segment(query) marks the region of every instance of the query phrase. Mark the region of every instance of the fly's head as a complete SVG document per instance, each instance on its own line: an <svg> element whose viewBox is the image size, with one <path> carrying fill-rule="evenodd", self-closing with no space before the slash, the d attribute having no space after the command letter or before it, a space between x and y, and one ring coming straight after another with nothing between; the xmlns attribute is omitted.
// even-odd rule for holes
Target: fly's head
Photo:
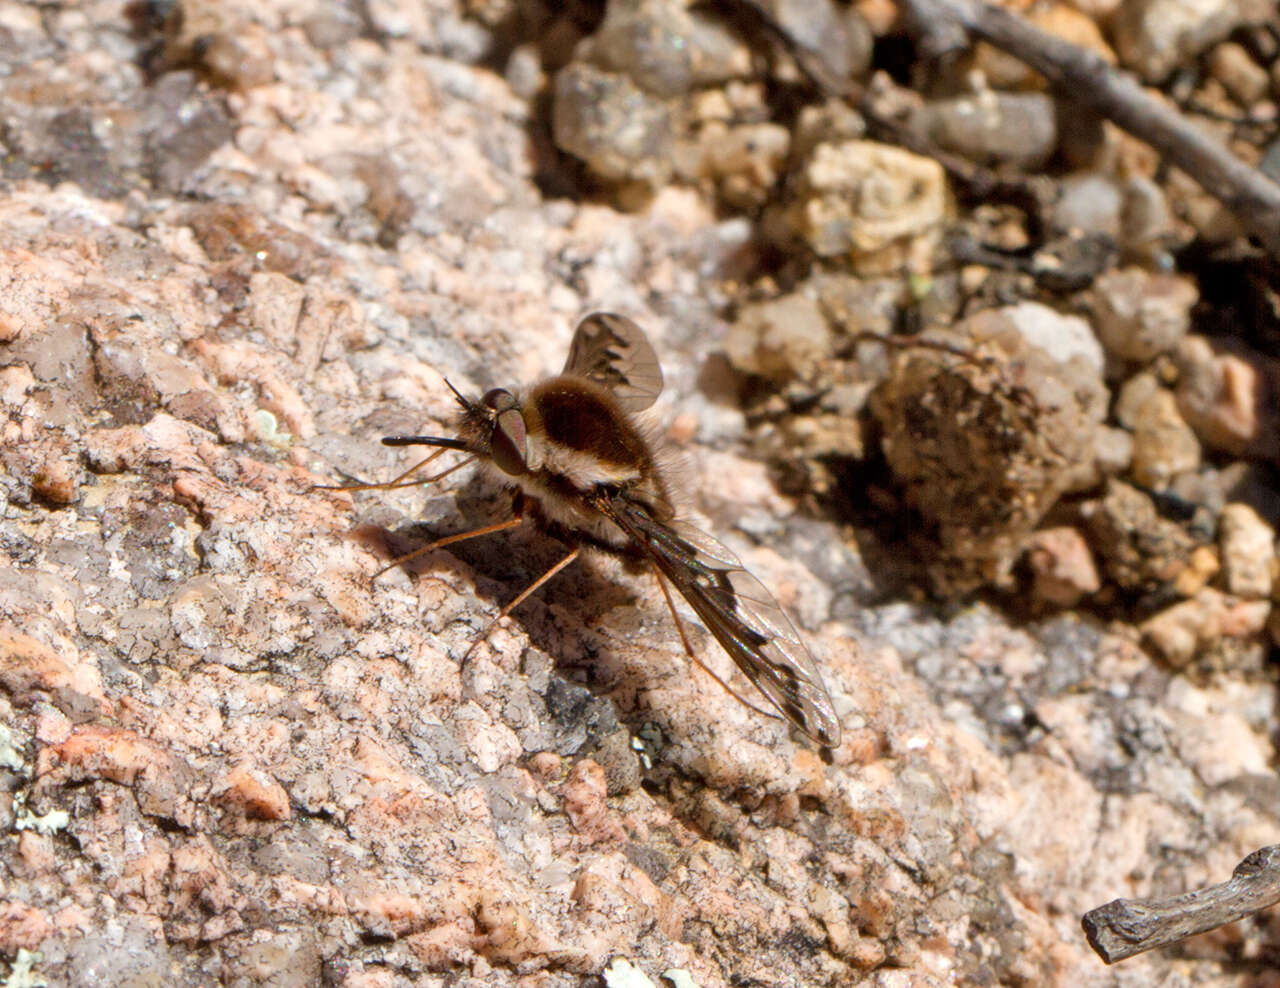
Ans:
<svg viewBox="0 0 1280 988"><path fill-rule="evenodd" d="M463 410L458 429L460 438L471 452L489 459L507 475L516 476L528 472L528 434L524 417L516 397L510 390L494 387L477 400L468 399L448 384Z"/></svg>

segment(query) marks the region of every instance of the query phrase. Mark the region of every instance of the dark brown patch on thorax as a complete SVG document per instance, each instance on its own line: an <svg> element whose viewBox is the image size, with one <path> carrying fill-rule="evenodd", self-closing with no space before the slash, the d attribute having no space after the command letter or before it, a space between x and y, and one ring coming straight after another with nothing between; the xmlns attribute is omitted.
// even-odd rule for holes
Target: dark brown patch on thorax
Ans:
<svg viewBox="0 0 1280 988"><path fill-rule="evenodd" d="M609 393L593 382L565 374L539 384L530 393L525 403L525 415L533 411L548 440L573 450L594 456L613 467L631 467L645 477L652 472L652 458L642 437Z"/></svg>

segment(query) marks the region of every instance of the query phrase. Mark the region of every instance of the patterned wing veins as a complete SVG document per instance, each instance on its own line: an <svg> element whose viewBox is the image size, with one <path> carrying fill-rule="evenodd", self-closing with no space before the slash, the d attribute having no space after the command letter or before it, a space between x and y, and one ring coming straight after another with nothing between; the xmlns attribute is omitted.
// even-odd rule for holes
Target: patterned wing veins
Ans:
<svg viewBox="0 0 1280 988"><path fill-rule="evenodd" d="M684 522L659 522L643 506L620 495L599 497L598 507L629 535L677 589L738 667L786 719L819 744L832 748L840 743L841 728L832 703L811 656L789 619L765 587L746 570L730 550L697 528Z"/></svg>
<svg viewBox="0 0 1280 988"><path fill-rule="evenodd" d="M651 406L662 390L663 380L657 356L642 330L631 319L612 313L594 313L582 319L575 331L563 373L585 377L607 388L625 411L632 413L641 411Z"/></svg>

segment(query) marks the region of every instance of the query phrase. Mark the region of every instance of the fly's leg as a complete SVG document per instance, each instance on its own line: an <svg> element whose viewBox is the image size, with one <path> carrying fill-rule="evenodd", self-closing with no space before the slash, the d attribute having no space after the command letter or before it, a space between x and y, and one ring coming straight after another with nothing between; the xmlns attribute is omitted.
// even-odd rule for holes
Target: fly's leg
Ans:
<svg viewBox="0 0 1280 988"><path fill-rule="evenodd" d="M539 577L515 598L502 608L497 615L474 640L460 662L465 663L477 646L487 638L497 624L543 585L578 558L582 549L576 545L568 554Z"/></svg>
<svg viewBox="0 0 1280 988"><path fill-rule="evenodd" d="M428 483L442 478L470 462L475 457L470 457L439 474L420 480L406 481L406 479L441 456L448 449L438 449L389 481L377 483L360 482L346 485L314 485L308 490L353 491L391 489Z"/></svg>
<svg viewBox="0 0 1280 988"><path fill-rule="evenodd" d="M412 551L391 561L374 573L370 580L375 580L385 572L408 561L447 545L473 538L517 527L524 522L524 499L522 494L517 492L513 508L513 517L507 520L461 533L444 537Z"/></svg>

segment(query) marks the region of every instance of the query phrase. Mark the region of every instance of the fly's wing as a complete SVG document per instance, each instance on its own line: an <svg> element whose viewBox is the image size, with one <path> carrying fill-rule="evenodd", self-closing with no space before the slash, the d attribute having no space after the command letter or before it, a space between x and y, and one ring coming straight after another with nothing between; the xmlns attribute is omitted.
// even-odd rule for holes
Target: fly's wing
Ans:
<svg viewBox="0 0 1280 988"><path fill-rule="evenodd" d="M833 705L810 654L788 617L763 585L743 568L736 556L716 540L686 522L658 522L640 505L621 497L601 500L600 508L635 540L666 578L670 580L742 672L787 720L824 747L834 747L840 743L841 729Z"/></svg>
<svg viewBox="0 0 1280 988"><path fill-rule="evenodd" d="M612 313L594 313L584 318L576 328L563 373L585 377L607 388L616 398L623 409L631 414L652 406L662 389L663 379L657 356L642 330L631 319Z"/></svg>

